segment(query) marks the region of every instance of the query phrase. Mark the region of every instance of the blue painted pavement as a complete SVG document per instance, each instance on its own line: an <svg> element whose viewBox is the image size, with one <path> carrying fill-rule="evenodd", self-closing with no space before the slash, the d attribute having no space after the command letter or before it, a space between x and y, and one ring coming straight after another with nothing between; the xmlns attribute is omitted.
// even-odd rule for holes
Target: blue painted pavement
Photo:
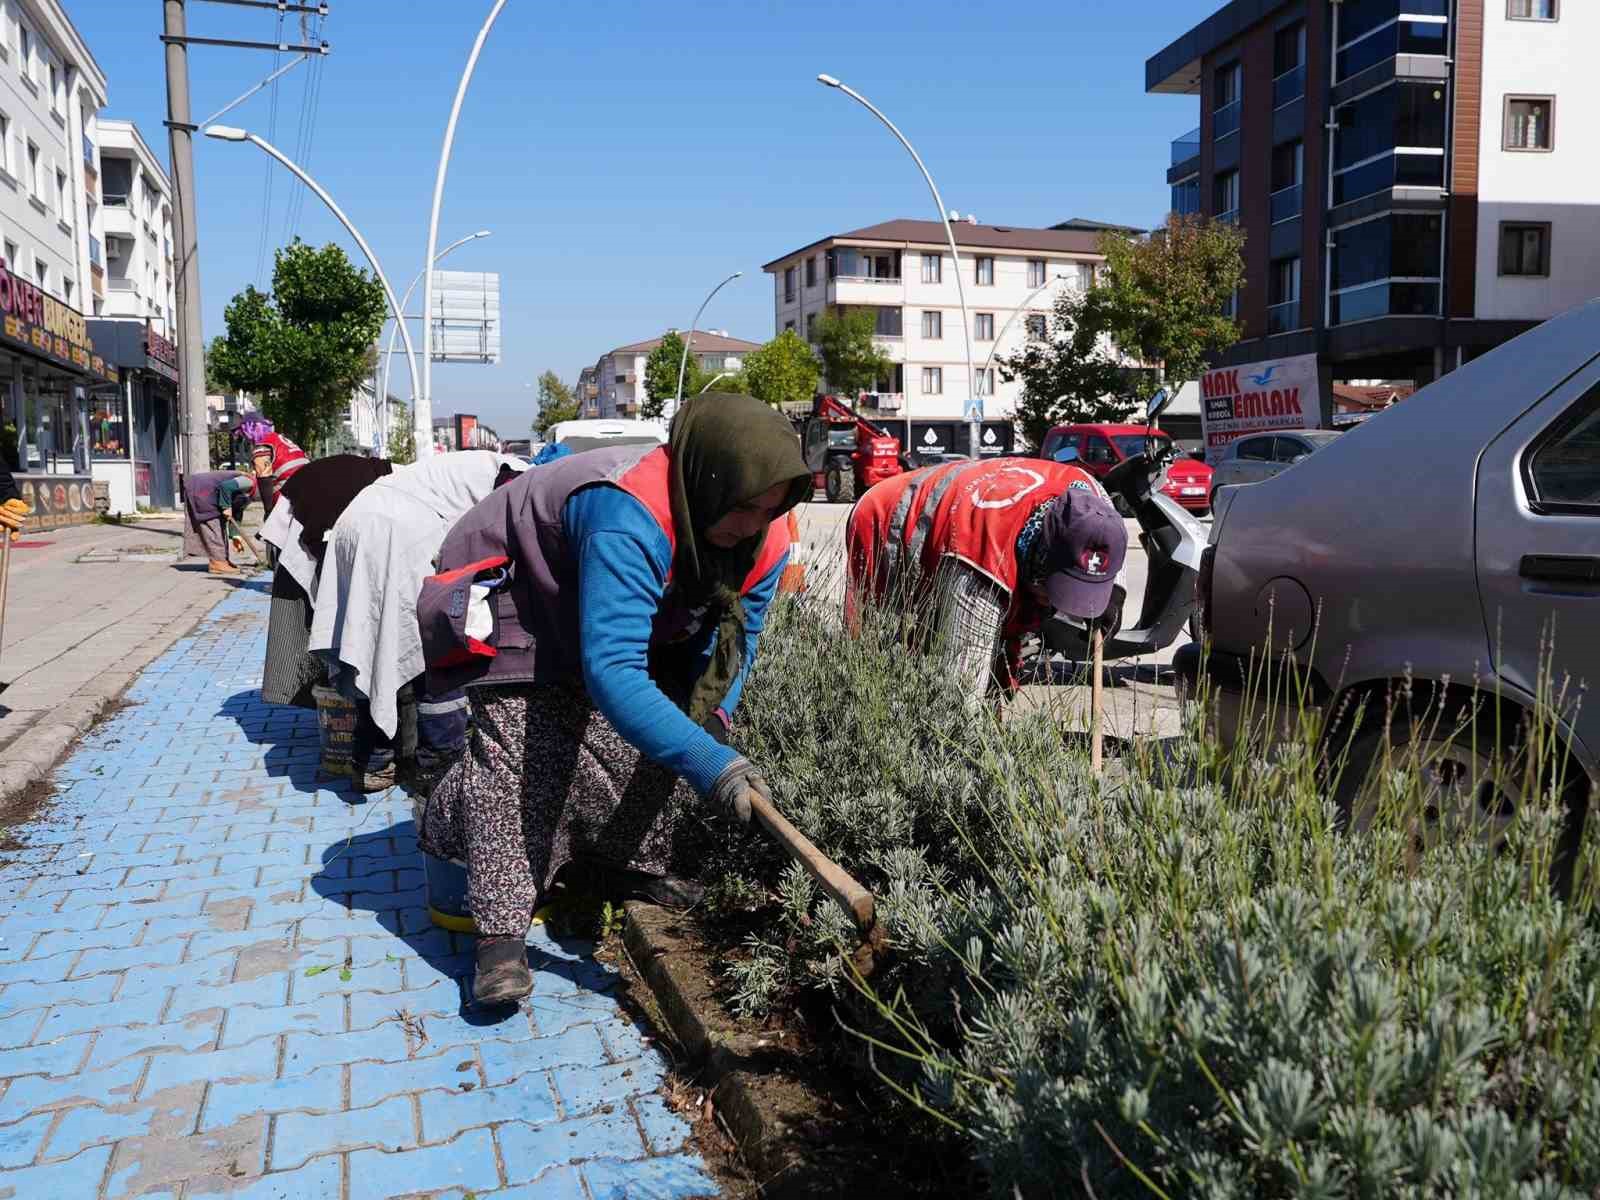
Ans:
<svg viewBox="0 0 1600 1200"><path fill-rule="evenodd" d="M268 600L261 580L230 591L196 630L143 672L124 709L96 729L56 772L57 797L0 871L0 1200L231 1196L236 1200L383 1200L394 1196L588 1198L708 1196L717 1190L688 1141L689 1127L660 1100L664 1062L608 995L615 978L584 943L530 934L537 992L517 1013L470 1010L471 941L429 925L409 798L399 791L367 800L317 779L318 738L314 713L265 705L257 694Z"/></svg>

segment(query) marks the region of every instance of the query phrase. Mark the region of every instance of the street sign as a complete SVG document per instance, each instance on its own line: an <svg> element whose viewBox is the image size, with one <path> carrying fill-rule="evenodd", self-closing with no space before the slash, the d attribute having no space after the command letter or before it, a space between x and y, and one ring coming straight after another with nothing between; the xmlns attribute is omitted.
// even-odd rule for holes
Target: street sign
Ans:
<svg viewBox="0 0 1600 1200"><path fill-rule="evenodd" d="M977 421L981 422L984 418L984 405L982 396L972 396L969 400L964 411L964 420L970 422Z"/></svg>
<svg viewBox="0 0 1600 1200"><path fill-rule="evenodd" d="M501 355L500 277L498 273L464 272L435 270L434 275L434 294L432 352L434 362L465 362L499 364Z"/></svg>

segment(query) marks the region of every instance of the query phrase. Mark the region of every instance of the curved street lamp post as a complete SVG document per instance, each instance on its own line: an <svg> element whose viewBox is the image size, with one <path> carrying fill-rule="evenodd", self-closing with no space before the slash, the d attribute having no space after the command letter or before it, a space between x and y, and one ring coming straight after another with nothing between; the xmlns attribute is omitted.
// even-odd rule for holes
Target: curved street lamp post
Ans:
<svg viewBox="0 0 1600 1200"><path fill-rule="evenodd" d="M676 414L677 409L681 404L687 360L699 319L712 298L727 284L742 276L743 271L736 271L716 285L707 295L697 310L690 327L681 356L673 410L672 414L668 414L668 421Z"/></svg>

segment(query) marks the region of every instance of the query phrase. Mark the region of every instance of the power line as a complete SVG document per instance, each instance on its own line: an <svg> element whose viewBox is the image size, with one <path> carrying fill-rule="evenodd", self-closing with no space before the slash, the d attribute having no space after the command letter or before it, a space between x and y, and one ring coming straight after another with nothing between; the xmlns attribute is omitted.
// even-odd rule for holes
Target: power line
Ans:
<svg viewBox="0 0 1600 1200"><path fill-rule="evenodd" d="M265 265L269 242L269 229L271 222L273 199L273 185L276 173L275 165L270 159L264 162L264 179L263 202L258 241L258 255L256 276L257 288L264 288ZM275 79L271 92L268 140L275 142L279 95L278 83ZM285 13L279 12L273 40L281 45ZM274 69L278 66L282 54L274 52Z"/></svg>
<svg viewBox="0 0 1600 1200"><path fill-rule="evenodd" d="M320 59L310 64L314 70L308 76L302 99L301 118L297 135L295 160L305 166L314 142L316 121L322 82L322 63ZM298 232L308 188L301 184L293 192L287 217L284 241L286 245ZM320 40L325 29L325 18L302 15L302 36L309 44L313 39ZM314 19L317 25L314 31L309 27Z"/></svg>

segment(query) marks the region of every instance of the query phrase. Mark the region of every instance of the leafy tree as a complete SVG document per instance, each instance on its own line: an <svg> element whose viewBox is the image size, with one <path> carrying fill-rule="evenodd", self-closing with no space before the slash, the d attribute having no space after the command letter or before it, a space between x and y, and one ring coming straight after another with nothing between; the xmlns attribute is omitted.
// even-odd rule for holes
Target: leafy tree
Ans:
<svg viewBox="0 0 1600 1200"><path fill-rule="evenodd" d="M574 419L578 416L578 403L571 389L551 370L546 370L538 377L537 411L533 429L541 436L556 422Z"/></svg>
<svg viewBox="0 0 1600 1200"><path fill-rule="evenodd" d="M784 331L745 358L743 371L747 393L775 407L785 403L809 403L815 395L821 368L809 345L793 329Z"/></svg>
<svg viewBox="0 0 1600 1200"><path fill-rule="evenodd" d="M874 341L876 317L871 308L835 308L822 314L815 324L814 333L825 377L829 386L837 392L852 395L860 391L872 389L878 380L892 372L894 363Z"/></svg>
<svg viewBox="0 0 1600 1200"><path fill-rule="evenodd" d="M1014 418L1026 443L1036 450L1053 424L1123 420L1138 401L1131 393L1129 373L1108 337L1104 295L1095 287L1086 292L1066 289L1056 299L1043 336L1031 336L1022 349L1008 357L997 359L1001 377L1008 382L1019 379L1024 387Z"/></svg>
<svg viewBox="0 0 1600 1200"><path fill-rule="evenodd" d="M280 431L301 444L311 446L333 434L355 388L370 373L372 348L386 315L383 289L372 275L353 266L341 248L331 243L316 249L297 239L276 253L271 296L249 287L234 297L225 310L227 333L211 343L211 371L217 384L261 397L261 407Z"/></svg>
<svg viewBox="0 0 1600 1200"><path fill-rule="evenodd" d="M395 465L405 465L416 461L416 451L415 432L412 424L408 419L395 422L391 427L387 448L387 458Z"/></svg>
<svg viewBox="0 0 1600 1200"><path fill-rule="evenodd" d="M646 402L641 405L641 415L647 419L658 420L663 416L667 403L676 397L679 371L685 344L684 338L674 330L666 334L660 343L647 357L645 368ZM708 379L692 353L684 370L683 395L688 396L695 395Z"/></svg>
<svg viewBox="0 0 1600 1200"><path fill-rule="evenodd" d="M1163 370L1167 384L1174 388L1199 376L1208 360L1238 340L1238 324L1222 310L1232 294L1244 284L1243 233L1235 226L1198 217L1172 215L1164 226L1143 239L1108 232L1101 241L1106 262L1102 280L1097 286L1104 302L1105 329L1125 352Z"/></svg>

